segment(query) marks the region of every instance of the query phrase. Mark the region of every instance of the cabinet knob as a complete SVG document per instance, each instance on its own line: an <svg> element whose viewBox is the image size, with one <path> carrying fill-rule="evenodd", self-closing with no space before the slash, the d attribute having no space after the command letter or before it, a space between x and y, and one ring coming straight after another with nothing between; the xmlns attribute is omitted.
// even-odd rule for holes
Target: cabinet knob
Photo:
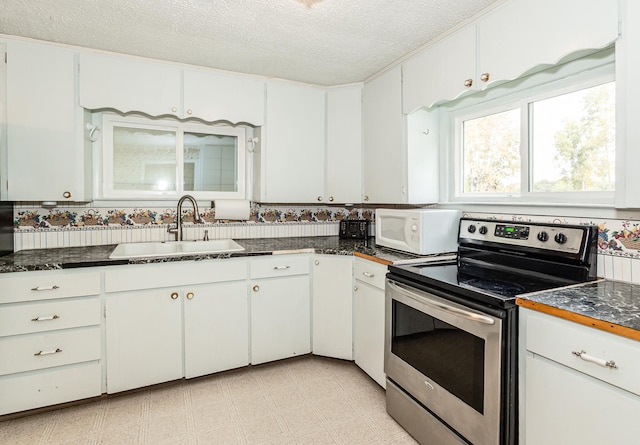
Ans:
<svg viewBox="0 0 640 445"><path fill-rule="evenodd" d="M170 295L171 299L176 300L178 297L179 296L177 292L172 292Z"/></svg>
<svg viewBox="0 0 640 445"><path fill-rule="evenodd" d="M466 79L464 82L464 86L468 88L470 88L473 84L473 80L471 79Z"/></svg>
<svg viewBox="0 0 640 445"><path fill-rule="evenodd" d="M365 202L369 201L369 196L367 195L365 195L364 198L363 198Z"/></svg>
<svg viewBox="0 0 640 445"><path fill-rule="evenodd" d="M490 78L490 74L488 73L483 73L482 75L481 73L480 80L483 82L488 82Z"/></svg>
<svg viewBox="0 0 640 445"><path fill-rule="evenodd" d="M72 194L70 193L72 192L66 191L63 193L63 197L66 199L67 199L71 198Z"/></svg>
<svg viewBox="0 0 640 445"><path fill-rule="evenodd" d="M190 109L188 109L187 112L187 114L191 115L192 114L192 110Z"/></svg>
<svg viewBox="0 0 640 445"><path fill-rule="evenodd" d="M252 289L254 292L258 292L260 288L259 287L258 285L254 285L252 288Z"/></svg>
<svg viewBox="0 0 640 445"><path fill-rule="evenodd" d="M172 107L171 110L172 112L176 113L177 112L177 108L176 107Z"/></svg>
<svg viewBox="0 0 640 445"><path fill-rule="evenodd" d="M354 291L358 291L358 286L354 286Z"/></svg>
<svg viewBox="0 0 640 445"><path fill-rule="evenodd" d="M320 264L319 260L315 260L314 263L315 265L319 265Z"/></svg>
<svg viewBox="0 0 640 445"><path fill-rule="evenodd" d="M334 197L332 196L330 196L329 199L330 202L333 202L334 201Z"/></svg>
<svg viewBox="0 0 640 445"><path fill-rule="evenodd" d="M189 292L186 294L186 298L189 300L192 300L194 298L194 294L193 292Z"/></svg>
<svg viewBox="0 0 640 445"><path fill-rule="evenodd" d="M323 199L322 196L318 196L317 199L320 203Z"/></svg>

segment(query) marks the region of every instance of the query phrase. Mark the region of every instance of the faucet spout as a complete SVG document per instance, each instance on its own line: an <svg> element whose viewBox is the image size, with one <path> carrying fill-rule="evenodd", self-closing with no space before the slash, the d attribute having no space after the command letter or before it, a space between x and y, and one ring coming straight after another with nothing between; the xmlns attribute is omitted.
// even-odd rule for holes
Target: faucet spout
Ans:
<svg viewBox="0 0 640 445"><path fill-rule="evenodd" d="M176 223L177 225L175 229L169 229L169 232L176 233L176 241L182 241L183 239L182 210L183 203L187 200L191 201L194 211L194 223L200 221L200 216L198 206L196 200L190 195L183 195L179 200L177 206L177 212Z"/></svg>

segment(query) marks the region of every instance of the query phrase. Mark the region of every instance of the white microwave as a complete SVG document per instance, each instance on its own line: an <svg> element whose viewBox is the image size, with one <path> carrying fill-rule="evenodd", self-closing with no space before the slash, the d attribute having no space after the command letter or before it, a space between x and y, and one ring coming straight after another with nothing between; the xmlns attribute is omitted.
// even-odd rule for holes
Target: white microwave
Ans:
<svg viewBox="0 0 640 445"><path fill-rule="evenodd" d="M457 251L457 238L461 214L460 210L440 209L377 209L375 214L376 228L376 244L398 250L421 255L439 254Z"/></svg>

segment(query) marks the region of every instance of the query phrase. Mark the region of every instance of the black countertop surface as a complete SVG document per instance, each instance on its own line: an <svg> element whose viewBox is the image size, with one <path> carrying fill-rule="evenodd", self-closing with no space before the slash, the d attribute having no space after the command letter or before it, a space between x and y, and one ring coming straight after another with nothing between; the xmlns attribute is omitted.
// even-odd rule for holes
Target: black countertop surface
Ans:
<svg viewBox="0 0 640 445"><path fill-rule="evenodd" d="M0 258L0 273L46 270L113 265L218 259L234 257L291 253L312 253L342 255L352 255L357 252L372 258L381 260L387 264L391 263L420 260L418 256L375 246L373 241L342 239L336 236L304 237L247 239L234 240L246 249L242 252L188 255L169 257L137 258L112 260L108 258L117 245L22 250Z"/></svg>

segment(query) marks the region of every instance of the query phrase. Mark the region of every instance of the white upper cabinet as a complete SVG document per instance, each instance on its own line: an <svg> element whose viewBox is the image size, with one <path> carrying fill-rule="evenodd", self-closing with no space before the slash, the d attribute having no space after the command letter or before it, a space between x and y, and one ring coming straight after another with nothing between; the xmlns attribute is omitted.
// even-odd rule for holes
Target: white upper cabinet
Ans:
<svg viewBox="0 0 640 445"><path fill-rule="evenodd" d="M92 110L110 108L124 113L135 111L154 116L174 116L180 118L197 118L209 122L224 120L233 123L243 122L261 126L264 122L264 81L250 76L226 74L211 71L181 68L170 64L101 54L86 53L80 55L80 63L79 102L82 107Z"/></svg>
<svg viewBox="0 0 640 445"><path fill-rule="evenodd" d="M470 24L434 44L405 62L402 67L403 73L403 113L408 114L422 106L431 106L440 101L453 99L465 92L472 89L477 89L476 74L476 24Z"/></svg>
<svg viewBox="0 0 640 445"><path fill-rule="evenodd" d="M364 117L364 192L363 201L373 203L401 203L405 202L404 183L404 154L403 123L401 89L401 68L397 66L365 84L363 101L364 105L363 113Z"/></svg>
<svg viewBox="0 0 640 445"><path fill-rule="evenodd" d="M430 107L441 102L452 100L469 91L482 90L493 82L513 80L538 67L556 64L565 57L583 50L590 50L603 48L615 41L618 35L618 0L568 0L560 2L549 0L532 1L524 0L509 0L471 23L438 41L410 59L403 64L404 99L403 110L406 115L421 107Z"/></svg>
<svg viewBox="0 0 640 445"><path fill-rule="evenodd" d="M79 105L90 110L108 108L113 108L124 113L135 111L143 112L151 116L173 115L182 118L181 70L174 66L129 58L97 54L81 54L80 59Z"/></svg>
<svg viewBox="0 0 640 445"><path fill-rule="evenodd" d="M85 147L81 130L83 117L81 109L75 105L75 56L72 50L53 46L14 41L6 43L7 51L6 82L6 117L7 199L17 201L83 201L91 199L89 169L85 170Z"/></svg>
<svg viewBox="0 0 640 445"><path fill-rule="evenodd" d="M324 202L325 154L325 90L320 88L276 81L268 81L267 89L266 124L261 135L260 147L256 148L255 169L257 177L255 182L256 192L255 199L262 202L297 203Z"/></svg>
<svg viewBox="0 0 640 445"><path fill-rule="evenodd" d="M327 169L325 202L334 203L361 203L362 189L362 87L359 85L332 89L327 90Z"/></svg>
<svg viewBox="0 0 640 445"><path fill-rule="evenodd" d="M511 0L478 19L478 39L477 46L478 74L480 82L488 84L494 81L515 79L533 68L543 65L553 65L576 51L603 48L615 41L618 36L618 0L539 0L534 2L527 0Z"/></svg>

